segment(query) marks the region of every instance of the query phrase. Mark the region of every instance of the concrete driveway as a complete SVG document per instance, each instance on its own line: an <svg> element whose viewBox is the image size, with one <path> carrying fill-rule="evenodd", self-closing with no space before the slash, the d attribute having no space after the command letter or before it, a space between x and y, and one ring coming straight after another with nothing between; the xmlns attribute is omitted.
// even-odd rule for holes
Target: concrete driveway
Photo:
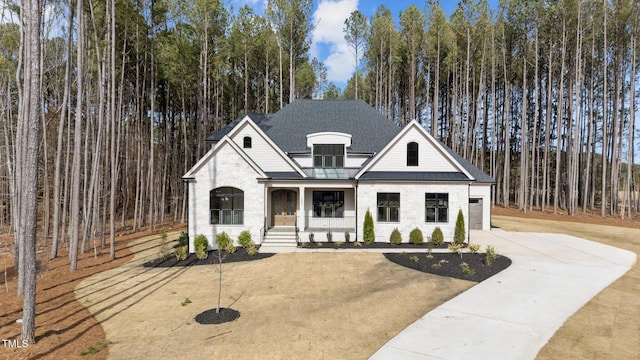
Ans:
<svg viewBox="0 0 640 360"><path fill-rule="evenodd" d="M633 252L563 234L515 233L495 229L491 231L471 231L472 242L494 246L499 253L511 258L513 262L510 268L468 290L431 311L398 334L375 353L370 359L534 359L540 350L567 319L597 294L629 270L637 260Z"/></svg>

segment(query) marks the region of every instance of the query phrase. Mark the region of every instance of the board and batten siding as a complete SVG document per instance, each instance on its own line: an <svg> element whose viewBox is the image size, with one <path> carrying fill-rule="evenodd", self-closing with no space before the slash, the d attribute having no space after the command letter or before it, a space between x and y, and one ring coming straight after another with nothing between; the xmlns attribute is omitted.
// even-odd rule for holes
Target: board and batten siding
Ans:
<svg viewBox="0 0 640 360"><path fill-rule="evenodd" d="M374 218L375 241L382 242L389 242L390 235L394 228L398 228L402 235L403 242L409 242L409 233L416 227L421 228L426 242L431 235L435 227L439 226L443 233L445 241L453 241L456 219L459 209L461 209L465 217L465 234L468 234L468 197L469 187L467 183L447 184L432 183L428 184L416 182L396 183L360 182L358 188L358 217L357 221L359 241L362 241L362 231L365 213L368 208ZM449 198L448 219L447 223L427 223L425 211L425 193L448 193ZM400 193L400 222L379 222L377 218L377 193Z"/></svg>
<svg viewBox="0 0 640 360"><path fill-rule="evenodd" d="M411 129L405 134L393 143L392 147L382 154L367 171L391 171L440 172L455 172L460 171L447 157L416 129ZM415 141L418 145L418 166L407 166L407 144Z"/></svg>
<svg viewBox="0 0 640 360"><path fill-rule="evenodd" d="M232 139L262 170L266 172L282 172L295 171L292 167L278 151L268 143L266 139L253 127L246 123L239 130L233 134ZM252 141L252 148L243 148L243 141L246 136L251 137Z"/></svg>
<svg viewBox="0 0 640 360"><path fill-rule="evenodd" d="M194 252L193 242L196 235L203 234L207 237L211 248L215 248L215 239L217 234L225 231L236 242L239 234L245 230L250 230L254 243L260 243L260 233L264 220L264 185L257 182L258 173L228 144L224 144L214 154L198 171L189 183L189 251ZM229 186L244 191L244 220L242 225L210 225L210 191L216 188Z"/></svg>

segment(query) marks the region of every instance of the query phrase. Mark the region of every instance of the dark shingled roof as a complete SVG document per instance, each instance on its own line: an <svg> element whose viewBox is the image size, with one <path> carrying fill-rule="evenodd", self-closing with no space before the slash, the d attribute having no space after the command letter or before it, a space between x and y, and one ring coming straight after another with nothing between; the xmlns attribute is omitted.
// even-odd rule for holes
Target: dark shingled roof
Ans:
<svg viewBox="0 0 640 360"><path fill-rule="evenodd" d="M406 172L384 171L376 171L372 172L366 172L359 178L362 180L394 180L417 181L469 181L468 177L462 173L458 172Z"/></svg>
<svg viewBox="0 0 640 360"><path fill-rule="evenodd" d="M488 175L455 152L450 148L441 142L440 143L443 148L462 166L475 178L475 182L480 183L495 183L495 180Z"/></svg>
<svg viewBox="0 0 640 360"><path fill-rule="evenodd" d="M350 134L352 138L352 145L347 149L347 153L359 153L372 154L380 151L402 130L372 107L360 100L306 100L300 99L293 102L274 114L247 114L281 150L287 153L302 153L310 151L306 144L306 134L321 132L338 132ZM474 177L476 182L485 183L495 183L494 179L487 175L468 161L441 142L444 149ZM233 129L244 117L243 115L205 140L215 142L219 141ZM392 180L388 176L401 176L392 179L407 179L409 172L380 172L376 176L374 171L364 174L363 179L368 179L385 174L384 179ZM426 177L422 180L430 180L430 177L441 177L445 174L458 174L468 180L464 174L458 173L430 173L418 172L413 176ZM273 178L289 177L288 175L273 173ZM452 178L448 180L461 180Z"/></svg>
<svg viewBox="0 0 640 360"><path fill-rule="evenodd" d="M296 172L265 172L265 173L269 178L282 180L299 179L303 179L302 175Z"/></svg>
<svg viewBox="0 0 640 360"><path fill-rule="evenodd" d="M273 115L264 128L260 126L271 139L285 152L308 150L306 135L319 132L340 132L352 135L352 144L348 151L371 153L380 151L401 130L372 107L360 100L296 100Z"/></svg>

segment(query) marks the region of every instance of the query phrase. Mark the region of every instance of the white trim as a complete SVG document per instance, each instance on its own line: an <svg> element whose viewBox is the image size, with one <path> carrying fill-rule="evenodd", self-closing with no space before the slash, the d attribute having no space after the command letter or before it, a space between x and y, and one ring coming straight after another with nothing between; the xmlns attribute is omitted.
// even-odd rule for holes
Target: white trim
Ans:
<svg viewBox="0 0 640 360"><path fill-rule="evenodd" d="M467 176L473 182L475 179L450 153L430 134L415 120L413 120L405 126L381 151L374 155L373 159L372 159L355 174L355 179L358 179L365 173L398 143L401 138L413 128L416 128L423 137L433 145L436 149L460 171Z"/></svg>
<svg viewBox="0 0 640 360"><path fill-rule="evenodd" d="M251 119L247 114L226 136L232 137L243 128L245 124L252 127L282 159L286 162L291 166L293 170L300 174L303 178L307 177L300 167L275 144Z"/></svg>
<svg viewBox="0 0 640 360"><path fill-rule="evenodd" d="M219 141L181 178L188 181L195 179L196 174L223 146L227 144L239 154L254 170L258 173L259 177L265 178L267 176L261 168L241 149L238 145L233 142L229 136L225 135L222 140Z"/></svg>

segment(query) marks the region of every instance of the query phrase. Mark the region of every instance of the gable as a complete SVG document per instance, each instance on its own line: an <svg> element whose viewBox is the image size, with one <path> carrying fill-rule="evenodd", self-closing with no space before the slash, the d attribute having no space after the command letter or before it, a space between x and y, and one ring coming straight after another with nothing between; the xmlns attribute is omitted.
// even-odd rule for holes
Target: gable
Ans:
<svg viewBox="0 0 640 360"><path fill-rule="evenodd" d="M274 144L269 142L262 132L249 121L245 121L234 129L229 135L234 143L240 147L264 172L296 172L296 169L282 152L277 149ZM244 147L244 141L245 137L251 138L251 148Z"/></svg>
<svg viewBox="0 0 640 360"><path fill-rule="evenodd" d="M240 166L248 172L257 177L264 178L267 176L258 165L254 162L234 143L227 137L225 137L208 151L182 178L185 180L194 180L206 178L213 178L223 173L234 174Z"/></svg>
<svg viewBox="0 0 640 360"><path fill-rule="evenodd" d="M468 180L474 179L439 143L422 129L417 122L414 121L409 124L378 154L359 172L358 177L362 176L365 172L378 173L423 173L421 174L434 173L459 174ZM417 144L418 152L417 166L408 166L407 161L408 146L411 142Z"/></svg>

